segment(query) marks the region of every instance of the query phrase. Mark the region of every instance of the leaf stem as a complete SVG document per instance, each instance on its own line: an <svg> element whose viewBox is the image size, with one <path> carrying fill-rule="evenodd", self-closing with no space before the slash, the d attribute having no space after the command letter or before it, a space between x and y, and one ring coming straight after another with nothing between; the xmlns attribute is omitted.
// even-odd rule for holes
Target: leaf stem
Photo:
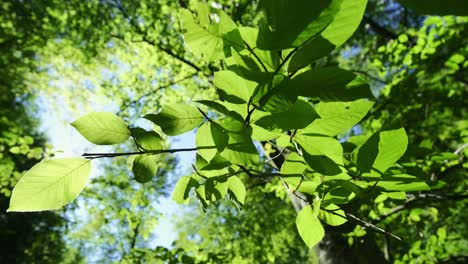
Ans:
<svg viewBox="0 0 468 264"><path fill-rule="evenodd" d="M260 64L266 73L267 71L268 73L268 70L261 60L258 56L246 41L243 41L245 45L249 51L256 59Z"/></svg>
<svg viewBox="0 0 468 264"><path fill-rule="evenodd" d="M274 75L276 75L286 63L291 57L296 52L300 46L299 46L295 48L290 52L288 54L277 68L274 73Z"/></svg>

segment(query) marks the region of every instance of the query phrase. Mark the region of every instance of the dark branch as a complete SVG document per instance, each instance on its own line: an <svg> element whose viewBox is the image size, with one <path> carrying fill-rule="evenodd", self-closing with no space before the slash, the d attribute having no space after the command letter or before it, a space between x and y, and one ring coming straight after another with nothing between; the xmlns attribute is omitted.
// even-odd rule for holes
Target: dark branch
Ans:
<svg viewBox="0 0 468 264"><path fill-rule="evenodd" d="M181 148L179 149L168 149L164 150L146 151L129 152L117 153L84 153L82 156L88 159L103 158L111 158L121 156L128 156L137 155L148 154L155 155L165 153L187 152L191 151L195 151L202 148ZM204 149L207 148L212 148L210 147L203 147Z"/></svg>
<svg viewBox="0 0 468 264"><path fill-rule="evenodd" d="M387 218L401 211L412 208L414 204L418 202L424 200L427 204L427 200L444 201L459 200L468 199L468 195L462 195L464 194L456 195L443 195L427 193L422 193L410 198L403 204L397 206L393 208L387 213L381 216L372 222L376 223L380 223Z"/></svg>
<svg viewBox="0 0 468 264"><path fill-rule="evenodd" d="M401 238L367 221L363 220L356 216L350 213L344 212L345 214L345 216L342 215L334 211L326 210L329 212L335 215L339 216L348 220L351 220L355 222L360 225L378 232L392 237L400 241L402 240Z"/></svg>
<svg viewBox="0 0 468 264"><path fill-rule="evenodd" d="M363 22L367 23L372 29L375 32L386 39L397 39L398 35L396 33L392 32L380 25L369 17L369 16L365 15L363 19Z"/></svg>
<svg viewBox="0 0 468 264"><path fill-rule="evenodd" d="M129 107L130 106L132 106L144 98L158 91L158 90L166 88L179 83L188 79L196 75L198 73L194 73L174 81L173 82L162 85L140 96L139 98L132 100L129 102L123 105L119 111L119 113L123 111Z"/></svg>

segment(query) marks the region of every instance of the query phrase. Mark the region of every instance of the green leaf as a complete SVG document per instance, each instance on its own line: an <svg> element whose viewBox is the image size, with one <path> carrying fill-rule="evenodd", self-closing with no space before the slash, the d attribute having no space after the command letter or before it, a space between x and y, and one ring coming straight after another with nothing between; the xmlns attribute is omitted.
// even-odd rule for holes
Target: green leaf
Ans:
<svg viewBox="0 0 468 264"><path fill-rule="evenodd" d="M228 190L228 182L226 178L227 177L215 177L217 178L213 178L207 179L204 186L205 197L204 197L206 201L216 201L222 199L227 194Z"/></svg>
<svg viewBox="0 0 468 264"><path fill-rule="evenodd" d="M162 148L161 138L159 134L154 131L146 131L145 129L139 128L131 128L131 133L136 142L140 148L147 151L152 150L161 150Z"/></svg>
<svg viewBox="0 0 468 264"><path fill-rule="evenodd" d="M130 132L125 122L120 118L113 113L105 112L92 112L80 118L72 123L70 124L77 129L80 134L84 136L87 140L95 144L100 145L109 145L121 143L128 139L130 135Z"/></svg>
<svg viewBox="0 0 468 264"><path fill-rule="evenodd" d="M152 155L139 155L134 159L132 169L134 176L136 181L140 183L145 183L151 181L152 178L156 175L158 167L157 168L158 162L158 160L156 156Z"/></svg>
<svg viewBox="0 0 468 264"><path fill-rule="evenodd" d="M320 32L332 21L333 17L339 9L339 5L342 0L319 0L315 1L305 0L277 0L273 1L267 0L261 2L260 6L264 12L264 20L260 27L260 33L257 41L257 45L260 49L273 50L279 50L287 48L298 47Z"/></svg>
<svg viewBox="0 0 468 264"><path fill-rule="evenodd" d="M184 40L189 49L194 53L202 57L207 61L211 61L223 59L231 55L231 47L240 50L244 48L244 45L240 34L235 23L221 10L210 9L208 5L201 3L195 7L195 14L193 15L189 10L183 9L180 12L180 18L185 31L184 36Z"/></svg>
<svg viewBox="0 0 468 264"><path fill-rule="evenodd" d="M290 190L298 191L302 193L314 194L317 188L320 184L320 179L315 177L311 179L306 178L304 174L307 168L307 165L304 160L300 155L294 152L289 154L286 159L281 168L281 173L284 180L288 185Z"/></svg>
<svg viewBox="0 0 468 264"><path fill-rule="evenodd" d="M326 67L309 70L299 74L291 80L291 85L295 90L297 95L319 99L322 101L352 101L364 98L373 99L374 97L367 82L357 75L352 72L336 67Z"/></svg>
<svg viewBox="0 0 468 264"><path fill-rule="evenodd" d="M356 30L361 22L368 0L342 0L340 4L339 10L333 18L333 19L320 34L320 35L312 39L300 48L298 50L291 59L288 68L288 72L294 72L310 64L314 61L328 54L336 48L340 46L350 38Z"/></svg>
<svg viewBox="0 0 468 264"><path fill-rule="evenodd" d="M337 175L343 172L340 166L343 166L343 150L341 144L335 139L330 137L319 135L313 135L305 134L303 135L297 135L295 138L296 142L302 147L303 151L303 155L304 159L310 168L322 174L327 175Z"/></svg>
<svg viewBox="0 0 468 264"><path fill-rule="evenodd" d="M386 170L395 164L406 151L408 143L408 139L405 130L402 128L392 128L387 130L383 130L374 134L357 150L357 154L355 154L355 163L359 171L363 173L368 173L365 176L372 172L374 176L382 175Z"/></svg>
<svg viewBox="0 0 468 264"><path fill-rule="evenodd" d="M245 111L243 112L246 112L247 106L245 103L244 105L238 104L231 104L226 102L213 100L198 100L200 101L196 101L196 102L204 105L218 112L227 116L243 122L244 118L238 111L238 109L244 107Z"/></svg>
<svg viewBox="0 0 468 264"><path fill-rule="evenodd" d="M288 110L284 112L274 113L270 115L264 116L254 123L270 131L279 128L283 131L298 129L304 128L315 120L318 116L311 104L303 100L297 100L295 104Z"/></svg>
<svg viewBox="0 0 468 264"><path fill-rule="evenodd" d="M297 99L297 95L291 87L289 78L281 74L274 75L269 81L265 83L259 84L255 90L251 101L254 106L260 110L263 111L275 113L278 112L283 112L291 108Z"/></svg>
<svg viewBox="0 0 468 264"><path fill-rule="evenodd" d="M253 52L260 60L267 69L267 70L272 72L276 70L276 69L280 63L280 57L278 52L274 52L270 51L262 50L257 47L257 42L259 31L257 28L247 27L240 27L239 30L241 34L242 38L251 50L243 50L242 52L248 53L250 59L256 63L258 69L264 70L260 64L252 53Z"/></svg>
<svg viewBox="0 0 468 264"><path fill-rule="evenodd" d="M189 105L183 104L175 104L164 107L160 113L156 114L148 114L143 117L151 121L155 124L161 127L162 131L166 134L172 136L179 135L192 130L198 126L202 123L204 118L197 108Z"/></svg>
<svg viewBox="0 0 468 264"><path fill-rule="evenodd" d="M415 176L404 174L399 174L397 175L387 175L383 176L381 180L377 184L377 186L381 187L388 191L400 191L404 192L415 191L421 191L430 190L430 188L425 181Z"/></svg>
<svg viewBox="0 0 468 264"><path fill-rule="evenodd" d="M317 216L314 212L313 208L310 205L303 208L298 214L296 220L296 225L299 233L301 237L306 244L310 249L316 245L317 243L321 241L324 236L325 232L321 223Z"/></svg>
<svg viewBox="0 0 468 264"><path fill-rule="evenodd" d="M468 11L467 4L465 0L433 0L429 1L425 0L398 0L402 5L415 11L420 14L445 16L445 15L468 16Z"/></svg>
<svg viewBox="0 0 468 264"><path fill-rule="evenodd" d="M183 176L177 183L174 189L172 194L172 198L176 203L180 204L184 204L188 203L189 195L191 189L193 188L197 188L199 185L197 181L191 177L187 176Z"/></svg>
<svg viewBox="0 0 468 264"><path fill-rule="evenodd" d="M34 166L28 171L23 176L14 187L8 211L38 211L58 209L74 200L84 188L90 174L91 170L90 160L79 158L69 158L65 159L54 159L44 161Z"/></svg>
<svg viewBox="0 0 468 264"><path fill-rule="evenodd" d="M20 152L21 151L19 146L14 146L9 149L10 153L15 154L19 154Z"/></svg>
<svg viewBox="0 0 468 264"><path fill-rule="evenodd" d="M321 134L333 137L345 133L355 126L358 122L364 118L374 103L365 99L361 99L356 101L346 102L321 102L315 106L315 111L319 114L320 118L314 120L313 123L298 132L298 134L303 134L314 133Z"/></svg>
<svg viewBox="0 0 468 264"><path fill-rule="evenodd" d="M232 194L236 200L238 202L242 205L244 204L246 196L246 190L245 186L239 177L235 176L232 176L228 178L228 189Z"/></svg>
<svg viewBox="0 0 468 264"><path fill-rule="evenodd" d="M248 103L258 83L245 79L238 75L234 72L225 70L226 71L221 71L215 72L214 77L214 85L218 88L218 92L221 98L227 101L238 104L243 103Z"/></svg>
<svg viewBox="0 0 468 264"><path fill-rule="evenodd" d="M251 126L253 130L252 137L253 139L261 142L264 141L268 141L274 139L275 139L281 136L281 130L268 130L254 124L251 124Z"/></svg>
<svg viewBox="0 0 468 264"><path fill-rule="evenodd" d="M347 222L346 216L344 211L340 209L337 205L333 204L331 204L321 210L320 209L319 218L327 224L331 226L339 226Z"/></svg>
<svg viewBox="0 0 468 264"><path fill-rule="evenodd" d="M204 170L202 171L209 170L220 170L225 168L231 165L231 163L225 159L223 158L218 154L213 157L210 162L207 161L199 155L197 153L196 158L196 165L198 170Z"/></svg>
<svg viewBox="0 0 468 264"><path fill-rule="evenodd" d="M221 121L221 126L228 132L229 138L228 144L226 148L220 154L220 156L234 164L237 164L247 166L252 165L257 163L259 159L259 156L254 144L253 143L251 137L252 132L250 127L246 127L242 122L227 118Z"/></svg>
<svg viewBox="0 0 468 264"><path fill-rule="evenodd" d="M340 182L344 184L336 187L327 192L323 200L325 204L345 204L349 202L356 197L356 194L350 186L345 184L344 185L345 181Z"/></svg>
<svg viewBox="0 0 468 264"><path fill-rule="evenodd" d="M198 150L197 149L198 154L208 162L210 162L218 152L222 152L228 144L229 137L227 131L222 127L218 124L214 122L208 122L210 123L205 123L200 127L198 129L196 135L196 143Z"/></svg>
<svg viewBox="0 0 468 264"><path fill-rule="evenodd" d="M281 169L281 174L286 175L286 177L293 176L302 176L306 169L307 169L307 165L304 160L298 153L294 152L292 152L292 153L288 155L286 159L283 163Z"/></svg>

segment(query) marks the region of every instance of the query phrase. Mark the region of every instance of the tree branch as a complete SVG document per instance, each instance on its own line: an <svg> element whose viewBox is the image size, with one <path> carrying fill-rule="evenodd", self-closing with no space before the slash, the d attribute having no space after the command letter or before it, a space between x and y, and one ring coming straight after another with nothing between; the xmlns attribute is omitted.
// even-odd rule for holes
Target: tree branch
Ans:
<svg viewBox="0 0 468 264"><path fill-rule="evenodd" d="M392 32L380 25L369 17L370 16L365 15L363 19L363 22L367 23L372 29L372 30L386 39L397 39L398 35L396 33Z"/></svg>
<svg viewBox="0 0 468 264"><path fill-rule="evenodd" d="M467 199L468 195L462 195L464 194L456 195L443 195L427 193L423 193L417 195L410 198L403 204L397 206L393 208L387 213L381 216L372 222L376 223L380 223L387 218L399 212L410 208L417 202L424 200L439 200L437 201L446 200L460 200Z"/></svg>
<svg viewBox="0 0 468 264"><path fill-rule="evenodd" d="M135 29L136 32L142 35L142 40L147 43L156 47L162 51L175 59L176 59L202 73L202 69L198 66L192 62L176 54L171 50L164 47L163 47L161 43L157 43L147 38L147 32L145 32L136 24L134 19L127 13L125 9L122 5L120 1L121 0L115 0L114 2L117 8L122 14L129 22L131 26Z"/></svg>
<svg viewBox="0 0 468 264"><path fill-rule="evenodd" d="M350 71L354 72L355 73L361 74L367 77L372 80L376 81L383 84L388 84L388 82L379 78L375 77L364 71L360 70L355 70L351 69Z"/></svg>
<svg viewBox="0 0 468 264"><path fill-rule="evenodd" d="M111 158L121 156L126 156L139 155L146 154L155 155L165 153L187 152L191 151L195 151L199 149L207 149L216 148L214 147L200 147L196 148L190 148L168 149L164 150L146 151L129 152L115 153L86 153L82 154L82 156L88 159L103 158Z"/></svg>
<svg viewBox="0 0 468 264"><path fill-rule="evenodd" d="M392 237L400 241L402 240L402 239L394 234L379 227L370 222L364 220L350 213L344 211L345 215L345 216L342 215L332 210L326 210L326 211L343 218L348 220L352 220L360 225L378 232Z"/></svg>
<svg viewBox="0 0 468 264"><path fill-rule="evenodd" d="M158 91L158 90L166 88L179 83L188 79L196 75L197 74L196 72L194 73L177 80L173 81L173 82L162 85L140 96L139 98L132 100L129 102L125 104L124 103L118 112L119 113L120 113L129 107L132 106L138 102L142 99Z"/></svg>

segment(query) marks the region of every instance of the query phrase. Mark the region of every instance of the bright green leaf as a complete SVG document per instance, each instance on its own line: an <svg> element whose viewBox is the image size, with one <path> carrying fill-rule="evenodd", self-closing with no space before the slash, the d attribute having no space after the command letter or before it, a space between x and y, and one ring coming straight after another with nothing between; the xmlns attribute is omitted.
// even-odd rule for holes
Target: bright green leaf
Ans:
<svg viewBox="0 0 468 264"><path fill-rule="evenodd" d="M288 69L289 72L294 72L310 64L314 61L328 54L336 48L342 45L345 41L351 37L361 23L368 0L342 0L338 11L330 23L320 34L320 35L312 39L298 50L291 59Z"/></svg>
<svg viewBox="0 0 468 264"><path fill-rule="evenodd" d="M247 104L234 104L226 102L213 100L200 100L196 102L204 105L212 109L229 117L231 117L239 121L243 121L244 119L243 115L240 114L243 112L238 110L241 108L245 108L244 112L247 112Z"/></svg>
<svg viewBox="0 0 468 264"><path fill-rule="evenodd" d="M154 131L147 131L141 128L131 128L131 133L139 147L146 151L151 150L161 150L162 148L161 138L159 134Z"/></svg>
<svg viewBox="0 0 468 264"><path fill-rule="evenodd" d="M254 144L253 143L251 137L251 128L247 127L241 122L231 119L227 118L221 121L221 126L227 131L229 135L229 139L228 144L224 151L220 153L221 157L235 164L247 166L255 164L258 162L259 156Z"/></svg>
<svg viewBox="0 0 468 264"><path fill-rule="evenodd" d="M232 193L236 200L238 202L242 205L244 204L246 195L246 188L245 186L239 177L235 176L232 176L228 178L228 190Z"/></svg>
<svg viewBox="0 0 468 264"><path fill-rule="evenodd" d="M287 111L289 109L293 106L297 99L297 95L293 89L291 89L290 80L289 78L280 74L273 76L268 82L258 85L253 94L251 102L257 108L262 111L275 113Z"/></svg>
<svg viewBox="0 0 468 264"><path fill-rule="evenodd" d="M248 103L255 89L258 84L257 83L243 78L238 75L234 72L225 70L227 71L221 71L215 72L214 77L214 85L218 88L218 92L221 98L232 103Z"/></svg>
<svg viewBox="0 0 468 264"><path fill-rule="evenodd" d="M271 131L272 130L279 128L284 131L304 128L315 120L318 116L311 104L303 100L297 100L295 104L288 110L284 112L274 113L270 115L260 118L255 124L264 128Z"/></svg>
<svg viewBox="0 0 468 264"><path fill-rule="evenodd" d="M72 123L70 124L77 129L80 134L84 136L87 140L95 144L100 145L109 145L121 143L128 139L130 135L130 131L127 126L125 122L119 117L112 113L106 112L92 112L80 118Z"/></svg>
<svg viewBox="0 0 468 264"><path fill-rule="evenodd" d="M322 101L353 101L358 99L367 98L373 99L374 97L367 82L357 75L352 72L336 67L326 67L309 70L299 74L291 80L291 85L295 90L297 95L319 99Z"/></svg>
<svg viewBox="0 0 468 264"><path fill-rule="evenodd" d="M38 211L58 209L74 200L84 188L90 174L91 170L90 160L79 158L68 158L66 159L58 159L46 160L34 166L28 171L23 176L16 185L13 190L8 211Z"/></svg>
<svg viewBox="0 0 468 264"><path fill-rule="evenodd" d="M184 40L189 49L194 53L202 57L207 61L211 61L223 59L231 55L231 47L238 49L243 49L244 45L242 39L235 23L221 10L210 9L207 4L201 3L195 7L195 17L189 10L183 9L180 12L180 16L183 27L185 31L184 36ZM210 14L216 14L217 19L210 18Z"/></svg>
<svg viewBox="0 0 468 264"><path fill-rule="evenodd" d="M340 209L337 205L333 204L331 204L321 210L320 209L319 218L327 224L331 226L339 226L347 222L346 216L344 211Z"/></svg>
<svg viewBox="0 0 468 264"><path fill-rule="evenodd" d="M272 140L281 136L281 130L268 130L254 124L251 124L251 126L253 130L252 137L253 139L261 142L263 141L267 141Z"/></svg>
<svg viewBox="0 0 468 264"><path fill-rule="evenodd" d="M302 147L303 151L303 156L305 160L309 167L316 171L325 175L337 175L343 172L341 168L339 167L343 165L343 150L341 144L335 139L330 137L318 135L310 135L297 135L295 138L296 142Z"/></svg>
<svg viewBox="0 0 468 264"><path fill-rule="evenodd" d="M333 137L344 133L348 131L358 123L363 118L364 118L374 103L365 99L355 101L347 102L321 102L315 106L315 109L320 117L320 118L314 120L313 123L298 132L298 134L316 133L326 135Z"/></svg>
<svg viewBox="0 0 468 264"><path fill-rule="evenodd" d="M197 188L199 185L197 181L191 177L185 176L181 178L180 178L175 187L172 194L172 198L175 202L180 204L184 204L188 202L190 190L193 188Z"/></svg>
<svg viewBox="0 0 468 264"><path fill-rule="evenodd" d="M247 50L241 51L250 54L249 58L254 61L259 69L264 70L258 61L257 63L257 56L263 64L267 69L269 71L274 71L278 66L280 62L280 58L277 52L262 50L257 47L257 42L259 31L257 28L247 27L240 27L239 30L243 39L248 46L252 50ZM251 53L254 52L256 56Z"/></svg>
<svg viewBox="0 0 468 264"><path fill-rule="evenodd" d="M352 189L345 185L341 185L343 186L338 186L332 189L328 192L327 193L323 199L324 203L329 204L345 204L352 200L357 195L353 191Z"/></svg>
<svg viewBox="0 0 468 264"><path fill-rule="evenodd" d="M321 223L314 211L311 205L304 207L298 214L296 220L296 225L299 233L301 237L308 247L310 248L314 247L317 243L321 241L324 236L325 232Z"/></svg>
<svg viewBox="0 0 468 264"><path fill-rule="evenodd" d="M214 122L208 122L210 123L205 123L197 130L196 137L197 153L202 157L208 162L210 162L218 152L222 152L228 144L229 136L227 132L218 124Z"/></svg>
<svg viewBox="0 0 468 264"><path fill-rule="evenodd" d="M430 190L430 188L425 181L415 176L404 174L399 174L397 175L388 175L383 176L381 180L377 184L377 186L381 187L388 191L398 191L402 192L417 191L421 191Z"/></svg>
<svg viewBox="0 0 468 264"><path fill-rule="evenodd" d="M261 2L260 6L264 12L264 20L260 27L260 33L257 41L257 45L260 49L273 50L277 50L294 47L298 47L319 33L332 21L333 17L339 9L339 5L342 0L319 0L315 1L305 0L276 0L274 1L266 0Z"/></svg>
<svg viewBox="0 0 468 264"><path fill-rule="evenodd" d="M179 135L192 130L196 127L202 123L204 118L197 108L189 105L183 104L175 104L164 107L160 113L156 114L148 114L143 117L151 121L155 124L161 127L162 131L166 134L172 136Z"/></svg>
<svg viewBox="0 0 468 264"><path fill-rule="evenodd" d="M365 173L375 172L379 175L382 175L385 171L396 163L405 152L408 144L408 139L405 130L402 128L391 128L393 129L383 130L376 133L372 136L357 150L357 154L355 154L355 162L360 172Z"/></svg>

